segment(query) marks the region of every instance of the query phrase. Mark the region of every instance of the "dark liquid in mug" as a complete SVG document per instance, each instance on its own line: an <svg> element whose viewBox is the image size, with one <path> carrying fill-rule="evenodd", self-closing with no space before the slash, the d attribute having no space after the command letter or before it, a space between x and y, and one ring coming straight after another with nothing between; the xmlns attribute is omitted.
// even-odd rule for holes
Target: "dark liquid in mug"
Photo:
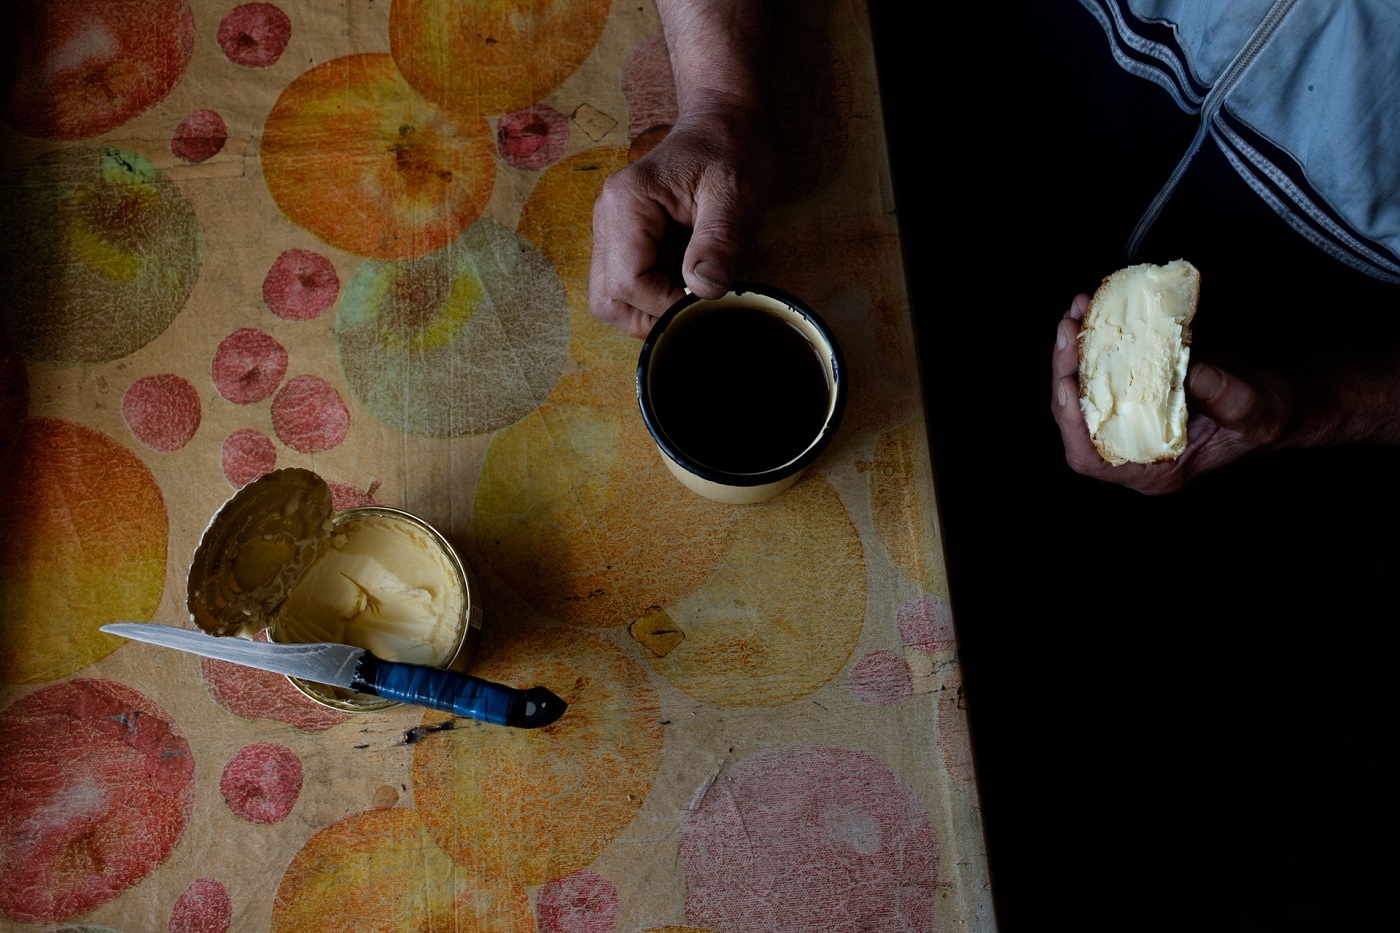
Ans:
<svg viewBox="0 0 1400 933"><path fill-rule="evenodd" d="M674 326L651 363L649 390L657 422L674 446L700 464L727 473L757 473L776 468L796 458L817 438L825 423L829 405L828 385L822 360L802 332L777 315L752 307L725 307L698 314Z"/></svg>

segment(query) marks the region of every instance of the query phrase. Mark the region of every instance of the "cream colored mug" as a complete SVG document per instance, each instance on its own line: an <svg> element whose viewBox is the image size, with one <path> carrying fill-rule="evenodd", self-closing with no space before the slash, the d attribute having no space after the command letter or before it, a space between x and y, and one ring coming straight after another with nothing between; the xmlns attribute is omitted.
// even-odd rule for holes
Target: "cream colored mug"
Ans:
<svg viewBox="0 0 1400 933"><path fill-rule="evenodd" d="M739 283L719 299L702 299L688 292L659 318L641 347L637 373L637 391L642 417L668 468L686 487L712 500L734 504L756 503L772 498L791 486L823 451L838 428L845 405L847 386L839 347L827 324L801 301L777 289L749 283Z"/></svg>

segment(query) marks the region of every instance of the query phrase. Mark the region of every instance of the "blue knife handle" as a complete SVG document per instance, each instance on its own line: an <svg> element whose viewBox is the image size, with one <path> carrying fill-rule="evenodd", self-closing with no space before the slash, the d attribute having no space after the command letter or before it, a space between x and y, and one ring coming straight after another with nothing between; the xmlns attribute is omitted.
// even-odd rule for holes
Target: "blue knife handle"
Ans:
<svg viewBox="0 0 1400 933"><path fill-rule="evenodd" d="M568 705L546 688L539 686L523 690L506 686L452 671L399 662L387 661L366 652L360 661L353 685L355 690L392 700L450 712L464 717L500 725L531 728L547 725L558 719Z"/></svg>

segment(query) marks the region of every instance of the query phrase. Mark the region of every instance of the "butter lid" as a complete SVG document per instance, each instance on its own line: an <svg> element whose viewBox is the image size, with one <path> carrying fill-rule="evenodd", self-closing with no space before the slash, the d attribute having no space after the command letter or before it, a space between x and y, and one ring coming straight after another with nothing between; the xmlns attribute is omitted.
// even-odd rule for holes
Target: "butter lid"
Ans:
<svg viewBox="0 0 1400 933"><path fill-rule="evenodd" d="M187 580L187 607L194 624L210 635L252 637L267 627L300 578L330 538L333 509L330 487L314 472L298 468L286 468L266 475L242 488L224 504L212 518L197 546Z"/></svg>

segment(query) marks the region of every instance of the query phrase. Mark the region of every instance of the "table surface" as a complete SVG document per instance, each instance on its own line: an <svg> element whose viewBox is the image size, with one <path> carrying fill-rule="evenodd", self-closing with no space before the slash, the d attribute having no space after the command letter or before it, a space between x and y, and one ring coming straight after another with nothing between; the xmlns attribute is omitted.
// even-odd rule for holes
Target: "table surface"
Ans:
<svg viewBox="0 0 1400 933"><path fill-rule="evenodd" d="M792 4L782 12L776 131L786 142L778 203L762 224L747 276L801 296L831 324L844 349L852 395L835 442L796 486L768 504L729 507L694 497L667 473L640 420L633 387L638 343L593 320L586 309L591 206L605 177L654 144L674 118L675 98L653 5L574 0L466 17L463 2L147 2L137 9L73 0L48 19L4 12L21 67L0 107L6 325L0 356L0 450L10 481L0 553L0 720L10 748L0 763L0 925L7 929L327 930L755 931L992 929L994 923L907 293L866 10L861 0ZM314 704L281 678L101 635L97 626L116 619L187 625L186 572L208 520L236 489L272 468L308 467L330 482L337 508L376 503L407 509L441 530L475 572L484 622L466 664L473 673L520 686L547 684L571 704L563 719L540 731L507 730L408 707L352 715Z"/></svg>

